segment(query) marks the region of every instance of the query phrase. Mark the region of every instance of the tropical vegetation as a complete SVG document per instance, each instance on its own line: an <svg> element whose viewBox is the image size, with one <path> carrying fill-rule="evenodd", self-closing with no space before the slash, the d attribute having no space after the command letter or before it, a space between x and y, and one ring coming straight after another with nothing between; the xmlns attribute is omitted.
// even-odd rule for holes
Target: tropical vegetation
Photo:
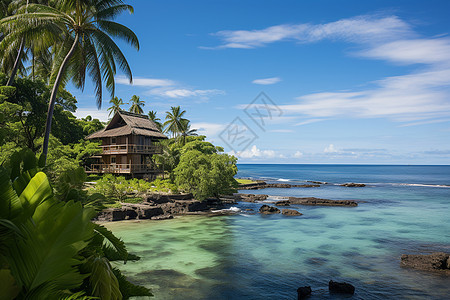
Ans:
<svg viewBox="0 0 450 300"><path fill-rule="evenodd" d="M190 192L199 200L232 192L236 186L236 158L223 153L223 149L205 141L206 137L198 135L180 106L173 106L165 115L164 121L157 117L157 111L149 111L148 116L160 130L169 134L172 138L162 141L163 153L152 158L165 170L164 177L149 182L141 179L127 179L121 176L106 175L94 177L85 175L84 166L94 163L92 157L101 152L98 142L88 141L85 137L104 128L105 123L90 116L76 119L77 99L65 88L70 81L77 88L83 89L87 74L94 84L98 108L102 103L103 85L111 93L109 112L110 118L127 104L114 95L115 89L114 77L118 68L132 81L131 69L125 57L113 39L118 38L139 49L139 42L132 30L113 20L123 12L133 12L133 8L119 0L0 0L0 249L0 299L127 299L133 296L151 296L149 289L131 284L110 262L140 259L127 251L124 243L105 228L91 221L99 211L107 207L120 207L122 203L141 202L145 194L153 192L166 193ZM144 101L134 94L130 101L129 112L144 114Z"/></svg>
<svg viewBox="0 0 450 300"><path fill-rule="evenodd" d="M118 260L139 259L134 255L129 255L124 243L103 226L90 222L96 213L93 208L84 207L81 202L69 197L64 201L58 200L54 194L49 178L42 172L43 160L38 161L31 151L27 150L13 155L8 163L8 169L0 166L0 281L2 285L2 299L92 299L96 297L102 299L127 299L132 296L151 296L150 290L129 283L118 269L112 267L110 261Z"/></svg>
<svg viewBox="0 0 450 300"><path fill-rule="evenodd" d="M109 115L108 116L114 115L119 111L121 110L121 106L125 104L122 99L117 97L114 97L108 102L112 104L111 105L107 110L109 111Z"/></svg>
<svg viewBox="0 0 450 300"><path fill-rule="evenodd" d="M5 54L11 52L19 41L26 43L29 47L33 41L39 41L41 49L47 49L51 48L54 52L53 65L51 77L52 90L50 96L42 152L45 161L47 156L54 109L58 92L61 84L71 80L76 87L83 88L85 83L86 72L91 76L95 86L97 105L101 107L103 81L113 97L114 96L115 86L114 79L117 64L127 77L132 80L131 70L125 57L112 38L119 38L139 49L139 43L135 34L127 26L111 21L123 11L133 12L132 6L123 4L121 0L62 0L60 1L48 1L47 5L37 4L27 4L17 9L15 14L0 20L0 27L4 36L0 48ZM15 76L14 69L10 79ZM19 47L19 52L23 51Z"/></svg>
<svg viewBox="0 0 450 300"><path fill-rule="evenodd" d="M129 111L134 113L137 114L143 114L143 108L142 108L145 104L145 102L141 100L140 101L140 97L134 94L130 100L130 104L131 104Z"/></svg>

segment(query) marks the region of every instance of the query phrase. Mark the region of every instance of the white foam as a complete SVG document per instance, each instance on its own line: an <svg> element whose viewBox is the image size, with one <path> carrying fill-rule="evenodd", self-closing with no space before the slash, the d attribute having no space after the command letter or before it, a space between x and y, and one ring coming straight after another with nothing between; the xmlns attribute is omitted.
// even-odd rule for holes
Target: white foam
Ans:
<svg viewBox="0 0 450 300"><path fill-rule="evenodd" d="M290 181L290 179L286 179L280 178L276 181L286 182Z"/></svg>

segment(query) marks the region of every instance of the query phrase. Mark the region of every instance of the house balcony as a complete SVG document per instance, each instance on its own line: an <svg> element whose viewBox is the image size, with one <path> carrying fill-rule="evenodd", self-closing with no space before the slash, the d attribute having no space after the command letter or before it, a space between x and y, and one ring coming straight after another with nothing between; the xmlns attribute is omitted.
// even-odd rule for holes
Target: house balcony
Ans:
<svg viewBox="0 0 450 300"><path fill-rule="evenodd" d="M113 154L161 154L163 153L161 145L146 145L126 144L121 144L117 145L106 145L100 146L102 149L102 154L106 155Z"/></svg>
<svg viewBox="0 0 450 300"><path fill-rule="evenodd" d="M86 166L85 169L86 173L95 174L111 173L114 174L139 174L137 173L146 174L159 174L164 173L163 168L156 164L152 165L142 164L91 164L90 166Z"/></svg>

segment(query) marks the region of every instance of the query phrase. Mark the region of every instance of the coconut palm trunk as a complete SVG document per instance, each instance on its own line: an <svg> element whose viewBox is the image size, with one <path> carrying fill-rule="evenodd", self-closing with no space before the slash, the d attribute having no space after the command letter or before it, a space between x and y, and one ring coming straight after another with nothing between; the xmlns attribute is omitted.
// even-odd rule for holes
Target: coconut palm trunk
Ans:
<svg viewBox="0 0 450 300"><path fill-rule="evenodd" d="M24 50L24 38L22 38L21 42L16 59L10 76L7 82L6 86L12 86L15 77L19 66L19 64L22 58L23 48Z"/></svg>
<svg viewBox="0 0 450 300"><path fill-rule="evenodd" d="M22 58L25 41L24 37L23 39L22 37L21 41L16 59L10 76L7 82L6 86L12 86L13 83L19 66L19 64ZM26 6L27 8L29 4L29 0L27 0ZM27 13L27 10L24 12Z"/></svg>
<svg viewBox="0 0 450 300"><path fill-rule="evenodd" d="M54 83L50 99L47 115L46 126L43 145L43 150L42 154L44 155L44 162L46 163L48 151L49 138L51 130L52 120L54 108L56 100L56 97L63 74L66 67L75 50L79 40L79 33L76 33L74 41L72 46L63 61L58 72L56 79Z"/></svg>

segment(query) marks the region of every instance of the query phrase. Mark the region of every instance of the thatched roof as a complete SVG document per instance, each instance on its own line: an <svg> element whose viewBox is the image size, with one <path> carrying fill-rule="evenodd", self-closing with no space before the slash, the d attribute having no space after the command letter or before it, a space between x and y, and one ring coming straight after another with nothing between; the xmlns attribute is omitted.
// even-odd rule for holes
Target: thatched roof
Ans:
<svg viewBox="0 0 450 300"><path fill-rule="evenodd" d="M162 139L167 139L167 137L163 134L161 132L153 121L152 121L145 115L135 114L130 112L122 111L118 111L113 117L110 122L105 128L86 137L86 139L93 139L107 137L114 137L128 135L132 134L135 135L139 135Z"/></svg>

